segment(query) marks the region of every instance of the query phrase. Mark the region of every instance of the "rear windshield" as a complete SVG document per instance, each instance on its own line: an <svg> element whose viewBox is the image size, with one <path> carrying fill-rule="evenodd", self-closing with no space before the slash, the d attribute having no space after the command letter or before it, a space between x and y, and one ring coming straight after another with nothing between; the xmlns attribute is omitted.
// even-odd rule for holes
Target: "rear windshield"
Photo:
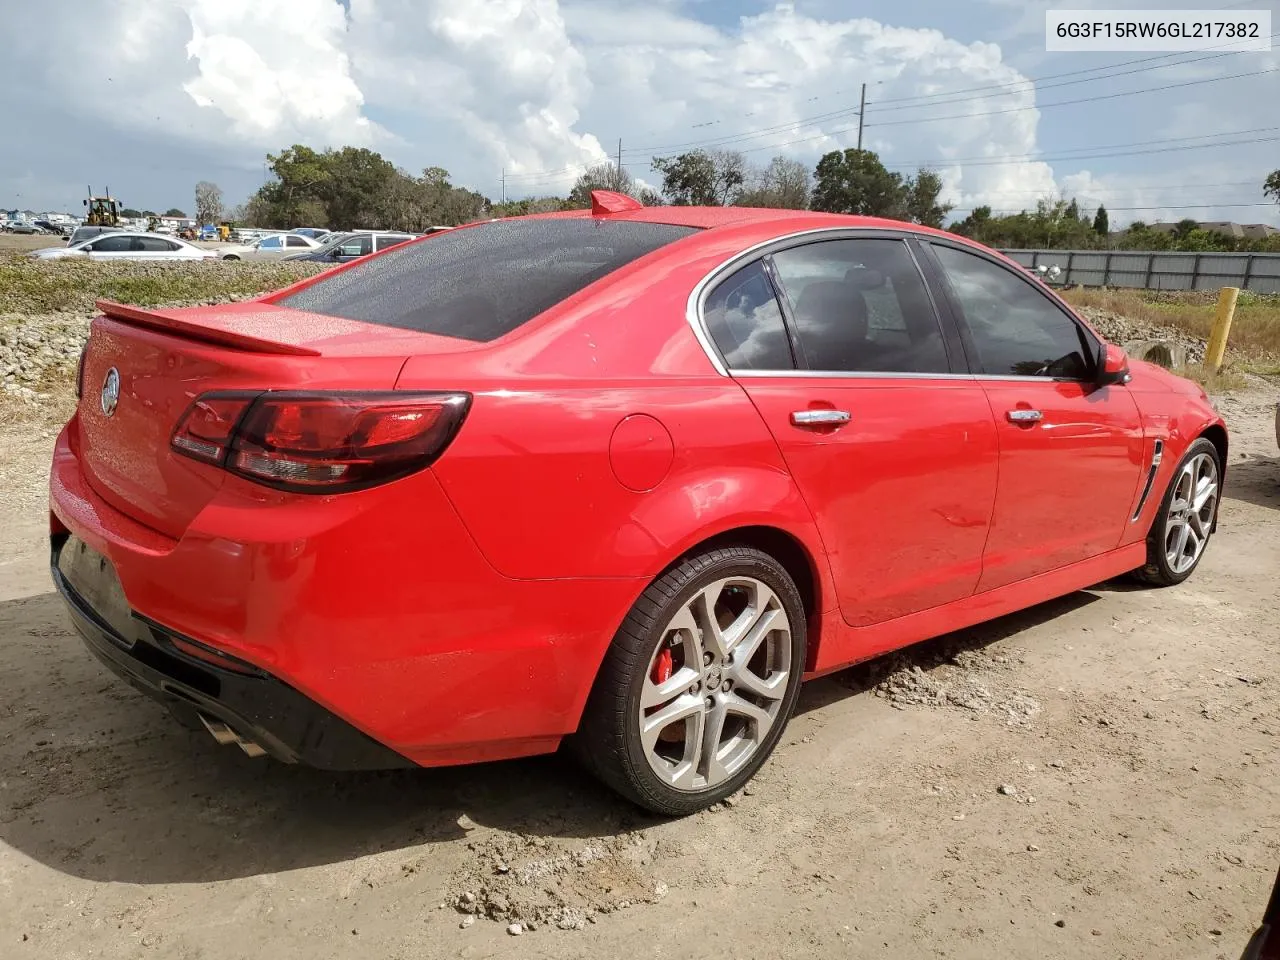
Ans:
<svg viewBox="0 0 1280 960"><path fill-rule="evenodd" d="M613 222L588 218L497 221L454 231L445 231L422 242L406 245L332 276L278 301L283 307L485 343L502 336L605 275L661 247L696 232L696 228L640 222Z"/></svg>

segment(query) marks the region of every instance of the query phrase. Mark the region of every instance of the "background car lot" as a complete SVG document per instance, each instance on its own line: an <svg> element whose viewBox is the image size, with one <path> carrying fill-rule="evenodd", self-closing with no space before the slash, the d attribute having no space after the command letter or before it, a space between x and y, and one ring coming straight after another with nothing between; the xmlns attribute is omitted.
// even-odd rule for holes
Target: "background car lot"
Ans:
<svg viewBox="0 0 1280 960"><path fill-rule="evenodd" d="M82 303L65 303L67 361L37 383L44 399L0 401L0 775L0 956L197 956L215 941L226 958L345 956L715 956L852 955L990 957L1235 957L1256 924L1280 858L1274 759L1280 716L1274 625L1280 621L1280 455L1274 440L1274 387L1251 375L1217 397L1233 438L1219 535L1193 581L1168 591L1141 591L1117 581L808 685L796 720L759 781L730 805L675 823L637 814L568 763L550 759L477 768L339 777L251 761L170 725L166 714L96 667L70 632L48 580L44 485L53 433L64 412ZM129 268L131 291L177 282L182 270ZM503 932L513 916L543 921L518 941ZM264 265L207 265L220 278L244 278ZM32 315L5 318L5 337L28 336ZM458 905L486 913L468 929Z"/></svg>

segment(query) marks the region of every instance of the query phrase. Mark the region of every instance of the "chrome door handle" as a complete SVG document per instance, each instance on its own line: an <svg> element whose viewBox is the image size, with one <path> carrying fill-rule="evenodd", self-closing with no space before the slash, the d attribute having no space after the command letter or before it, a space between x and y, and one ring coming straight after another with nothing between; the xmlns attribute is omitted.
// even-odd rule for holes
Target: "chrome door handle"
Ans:
<svg viewBox="0 0 1280 960"><path fill-rule="evenodd" d="M790 416L792 424L799 427L824 426L830 426L846 424L851 421L851 414L847 411L827 409L809 409L798 411L793 411Z"/></svg>
<svg viewBox="0 0 1280 960"><path fill-rule="evenodd" d="M1041 411L1032 409L1014 409L1007 412L1007 417L1010 422L1019 424L1037 422L1043 419L1043 415Z"/></svg>

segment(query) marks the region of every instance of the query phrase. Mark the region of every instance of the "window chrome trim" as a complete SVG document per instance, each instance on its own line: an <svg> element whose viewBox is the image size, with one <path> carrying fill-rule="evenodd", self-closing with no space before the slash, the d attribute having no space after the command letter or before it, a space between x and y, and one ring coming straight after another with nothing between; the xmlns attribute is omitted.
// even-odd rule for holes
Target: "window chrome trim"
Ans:
<svg viewBox="0 0 1280 960"><path fill-rule="evenodd" d="M929 243L935 241L978 256L1029 282L1029 278L1010 268L1002 259L971 248L963 242L906 229L841 225L828 227L811 228L770 238L743 249L711 269L693 288L686 302L686 320L715 370L721 376L731 378L775 378L782 377L868 379L957 380L1090 384L1088 379L972 373L940 373L863 371L771 370L737 370L727 366L706 329L703 312L705 301L716 283L769 248L784 249L828 235L833 239L895 238L905 240L916 239ZM1061 299L1050 291L1049 301L1093 339L1092 332ZM934 290L917 261L927 293L932 299ZM935 315L941 324L943 318L935 302ZM908 250L914 261L916 252Z"/></svg>
<svg viewBox="0 0 1280 960"><path fill-rule="evenodd" d="M920 235L914 231L889 228L834 225L830 227L811 228L773 237L755 244L733 255L709 271L693 288L686 302L686 320L716 371L722 376L733 377L706 329L703 314L705 301L715 283L765 250L774 247L784 248L805 240L825 235L835 235L846 238L887 237L906 239ZM792 369L789 374L798 372Z"/></svg>
<svg viewBox="0 0 1280 960"><path fill-rule="evenodd" d="M996 375L965 373L868 371L843 371L787 370L742 370L730 368L727 375L737 378L778 378L782 377L864 379L966 380L990 382L1065 383L1087 384L1088 381L1070 378L1057 378L1021 375Z"/></svg>
<svg viewBox="0 0 1280 960"><path fill-rule="evenodd" d="M957 380L974 380L979 378L971 374L963 373L880 372L876 371L846 371L784 370L745 370L729 369L729 375L736 378L773 378L792 377L822 379L868 379Z"/></svg>

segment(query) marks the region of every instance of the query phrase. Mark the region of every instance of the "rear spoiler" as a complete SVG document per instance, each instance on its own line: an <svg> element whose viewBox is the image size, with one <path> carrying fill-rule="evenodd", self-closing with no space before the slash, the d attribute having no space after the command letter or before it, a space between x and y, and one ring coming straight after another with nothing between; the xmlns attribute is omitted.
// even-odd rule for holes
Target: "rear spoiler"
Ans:
<svg viewBox="0 0 1280 960"><path fill-rule="evenodd" d="M251 352L298 356L321 356L320 351L304 346L265 339L234 329L232 323L218 326L182 315L192 311L151 310L107 300L96 300L96 306L105 315L113 319L215 345ZM232 319L223 313L218 319Z"/></svg>

